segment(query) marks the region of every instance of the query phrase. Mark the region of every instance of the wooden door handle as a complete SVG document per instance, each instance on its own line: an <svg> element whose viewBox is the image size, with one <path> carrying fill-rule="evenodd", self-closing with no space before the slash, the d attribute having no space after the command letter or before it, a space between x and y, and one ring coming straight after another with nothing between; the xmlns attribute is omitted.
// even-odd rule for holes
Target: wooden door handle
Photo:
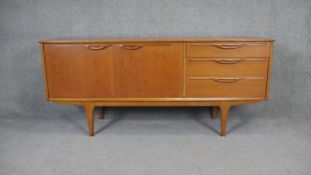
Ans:
<svg viewBox="0 0 311 175"><path fill-rule="evenodd" d="M143 47L143 45L117 45L117 46L122 48L126 50L135 50L139 49Z"/></svg>
<svg viewBox="0 0 311 175"><path fill-rule="evenodd" d="M189 44L192 46L212 46L222 49L236 49L241 47L245 45L250 45L248 44L228 44L230 43L226 44L225 43L223 44L219 44L213 43L215 44L206 43L208 44L204 43L195 43L193 44Z"/></svg>
<svg viewBox="0 0 311 175"><path fill-rule="evenodd" d="M241 79L237 77L235 78L212 78L212 80L213 80L220 83L232 83L236 82L240 80Z"/></svg>
<svg viewBox="0 0 311 175"><path fill-rule="evenodd" d="M112 45L87 45L86 47L90 50L94 51L99 50L103 50L111 46Z"/></svg>
<svg viewBox="0 0 311 175"><path fill-rule="evenodd" d="M219 64L235 64L240 62L244 60L238 59L214 59L213 61Z"/></svg>
<svg viewBox="0 0 311 175"><path fill-rule="evenodd" d="M235 45L227 44L222 44L218 45L212 45L221 49L235 49L239 48L243 46L242 44L233 44Z"/></svg>

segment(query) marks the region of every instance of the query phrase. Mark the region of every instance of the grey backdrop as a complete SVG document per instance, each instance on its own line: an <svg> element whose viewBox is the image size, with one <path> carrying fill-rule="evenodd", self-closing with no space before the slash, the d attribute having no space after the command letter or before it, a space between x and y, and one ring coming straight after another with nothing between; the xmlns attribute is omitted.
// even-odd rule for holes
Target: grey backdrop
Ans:
<svg viewBox="0 0 311 175"><path fill-rule="evenodd" d="M236 114L244 112L262 117L277 117L281 118L300 117L306 118L310 116L311 88L311 54L310 50L311 44L311 13L311 0L262 0L258 1L244 0L225 0L221 1L193 0L102 0L0 0L0 113L0 117L31 117L40 118L58 116L69 114L82 114L82 110L76 107L59 105L45 102L44 85L42 72L40 51L38 41L42 39L48 39L66 37L163 37L202 37L225 36L248 36L271 37L276 39L272 68L271 99L268 103L262 103L255 105L247 105L235 109Z"/></svg>

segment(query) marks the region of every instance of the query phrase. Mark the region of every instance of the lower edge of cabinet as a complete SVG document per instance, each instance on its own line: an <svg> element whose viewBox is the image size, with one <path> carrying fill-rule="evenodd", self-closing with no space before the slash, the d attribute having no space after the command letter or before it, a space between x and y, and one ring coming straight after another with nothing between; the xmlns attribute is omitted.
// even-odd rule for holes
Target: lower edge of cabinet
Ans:
<svg viewBox="0 0 311 175"><path fill-rule="evenodd" d="M229 101L234 105L253 103L266 100L263 98L115 98L111 99L107 98L49 98L48 101L56 102L57 103L77 105L82 105L87 102L93 102L95 106L164 106L182 106L180 107L187 106L219 106L220 102Z"/></svg>

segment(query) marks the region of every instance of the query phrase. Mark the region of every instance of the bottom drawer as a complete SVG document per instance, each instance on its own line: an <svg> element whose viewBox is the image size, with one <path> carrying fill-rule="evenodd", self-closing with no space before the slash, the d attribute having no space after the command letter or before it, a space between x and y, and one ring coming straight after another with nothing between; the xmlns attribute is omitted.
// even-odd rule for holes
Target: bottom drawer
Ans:
<svg viewBox="0 0 311 175"><path fill-rule="evenodd" d="M210 77L192 76L188 78L186 84L186 97L202 97L223 98L265 98L266 90L266 77Z"/></svg>

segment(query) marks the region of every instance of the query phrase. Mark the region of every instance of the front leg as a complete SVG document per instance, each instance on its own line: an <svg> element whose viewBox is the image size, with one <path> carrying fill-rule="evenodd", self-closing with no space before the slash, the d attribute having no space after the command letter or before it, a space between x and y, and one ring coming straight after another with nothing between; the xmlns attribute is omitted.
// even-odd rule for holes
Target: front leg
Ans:
<svg viewBox="0 0 311 175"><path fill-rule="evenodd" d="M217 107L216 106L212 106L211 109L211 117L212 119L216 119L217 117Z"/></svg>
<svg viewBox="0 0 311 175"><path fill-rule="evenodd" d="M226 135L227 123L228 115L231 105L231 103L226 101L222 102L220 102L221 116L221 136L225 136Z"/></svg>
<svg viewBox="0 0 311 175"><path fill-rule="evenodd" d="M86 102L83 104L86 114L86 116L88 128L88 132L89 136L93 136L94 134L94 110L95 104L92 102Z"/></svg>
<svg viewBox="0 0 311 175"><path fill-rule="evenodd" d="M100 119L104 119L105 112L105 108L104 107L100 107L99 112L99 117Z"/></svg>

